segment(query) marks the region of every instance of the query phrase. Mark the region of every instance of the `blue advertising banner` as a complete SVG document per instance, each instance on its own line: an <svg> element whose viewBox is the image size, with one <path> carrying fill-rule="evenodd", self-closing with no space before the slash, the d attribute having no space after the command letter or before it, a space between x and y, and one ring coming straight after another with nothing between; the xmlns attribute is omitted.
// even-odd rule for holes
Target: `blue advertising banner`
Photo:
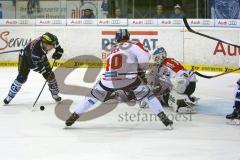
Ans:
<svg viewBox="0 0 240 160"><path fill-rule="evenodd" d="M211 0L211 16L212 18L221 19L240 19L240 0Z"/></svg>

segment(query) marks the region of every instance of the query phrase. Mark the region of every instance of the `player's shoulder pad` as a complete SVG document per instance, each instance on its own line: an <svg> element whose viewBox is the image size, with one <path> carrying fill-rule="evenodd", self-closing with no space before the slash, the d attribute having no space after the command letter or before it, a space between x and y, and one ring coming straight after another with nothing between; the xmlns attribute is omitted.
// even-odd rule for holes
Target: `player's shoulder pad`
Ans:
<svg viewBox="0 0 240 160"><path fill-rule="evenodd" d="M132 44L135 45L140 48L146 52L149 52L143 45L141 42L132 40L133 41L128 41Z"/></svg>

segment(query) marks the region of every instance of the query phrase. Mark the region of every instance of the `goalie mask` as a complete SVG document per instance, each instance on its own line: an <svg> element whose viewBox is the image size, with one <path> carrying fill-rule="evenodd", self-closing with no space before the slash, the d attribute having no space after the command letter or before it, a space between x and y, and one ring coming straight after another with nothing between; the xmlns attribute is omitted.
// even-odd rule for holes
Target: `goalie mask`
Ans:
<svg viewBox="0 0 240 160"><path fill-rule="evenodd" d="M153 59L156 64L160 64L167 58L167 54L166 50L162 47L157 47L153 52Z"/></svg>

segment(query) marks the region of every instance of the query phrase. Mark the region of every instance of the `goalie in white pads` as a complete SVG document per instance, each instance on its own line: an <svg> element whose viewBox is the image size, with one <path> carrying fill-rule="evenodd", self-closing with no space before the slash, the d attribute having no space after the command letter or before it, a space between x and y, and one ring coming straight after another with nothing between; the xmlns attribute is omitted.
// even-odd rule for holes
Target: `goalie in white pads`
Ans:
<svg viewBox="0 0 240 160"><path fill-rule="evenodd" d="M115 37L117 44L112 47L108 56L107 59L106 71L98 82L92 90L90 95L85 97L83 101L77 105L75 111L69 118L66 122L66 126L70 126L78 119L80 115L84 113L98 101L104 102L108 100L110 95L117 90L121 90L135 97L135 100L139 101L141 100L147 103L151 109L161 120L165 126L170 126L174 123L168 119L160 102L154 95L146 84L144 84L143 79L150 59L150 55L140 42L129 41L130 34L127 29L119 29L116 33Z"/></svg>
<svg viewBox="0 0 240 160"><path fill-rule="evenodd" d="M194 113L195 111L193 105L197 103L197 98L192 96L195 90L197 80L194 72L190 70L186 70L179 62L172 58L167 58L167 54L166 50L162 47L157 47L153 52L152 57L153 55L154 64L152 69L149 75L148 82L156 95L166 104L174 109L174 111L181 113Z"/></svg>

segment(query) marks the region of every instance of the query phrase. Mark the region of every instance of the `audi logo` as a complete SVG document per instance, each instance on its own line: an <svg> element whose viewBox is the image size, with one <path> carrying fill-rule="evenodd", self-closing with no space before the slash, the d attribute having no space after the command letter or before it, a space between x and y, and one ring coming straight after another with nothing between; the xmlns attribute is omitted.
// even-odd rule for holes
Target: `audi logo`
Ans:
<svg viewBox="0 0 240 160"><path fill-rule="evenodd" d="M120 24L122 22L119 20L111 20L111 24Z"/></svg>
<svg viewBox="0 0 240 160"><path fill-rule="evenodd" d="M85 20L84 19L83 24L93 24L92 20Z"/></svg>
<svg viewBox="0 0 240 160"><path fill-rule="evenodd" d="M228 24L231 25L237 25L237 21L229 21Z"/></svg>
<svg viewBox="0 0 240 160"><path fill-rule="evenodd" d="M28 21L26 20L19 20L19 24L28 24Z"/></svg>
<svg viewBox="0 0 240 160"><path fill-rule="evenodd" d="M145 19L144 24L153 24L153 21L151 20L146 20Z"/></svg>
<svg viewBox="0 0 240 160"><path fill-rule="evenodd" d="M53 19L52 24L62 24L61 20L54 20Z"/></svg>

